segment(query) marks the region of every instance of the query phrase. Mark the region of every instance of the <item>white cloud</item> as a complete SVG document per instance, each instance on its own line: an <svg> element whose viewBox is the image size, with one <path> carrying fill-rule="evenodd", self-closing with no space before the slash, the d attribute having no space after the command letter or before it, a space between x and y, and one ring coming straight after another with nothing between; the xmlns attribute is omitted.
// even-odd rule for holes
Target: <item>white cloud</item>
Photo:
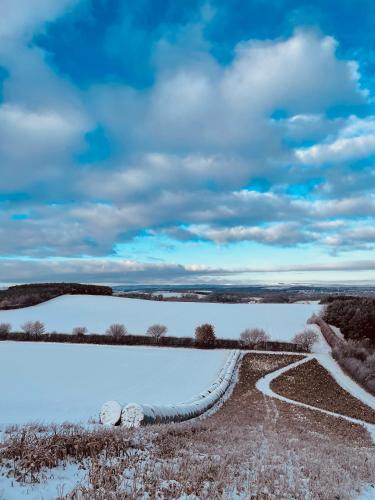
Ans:
<svg viewBox="0 0 375 500"><path fill-rule="evenodd" d="M360 119L352 115L338 133L337 137L328 142L314 145L307 148L300 148L295 151L295 155L301 163L309 165L317 165L325 163L334 163L351 161L365 158L375 153L375 117L372 116L365 119Z"/></svg>
<svg viewBox="0 0 375 500"><path fill-rule="evenodd" d="M82 141L82 135L88 123L77 113L64 112L60 110L48 109L28 109L17 105L5 104L0 107L0 154L2 181L2 189L22 189L31 182L46 181L50 178L61 178L63 165L68 165L71 161L71 151L79 147Z"/></svg>
<svg viewBox="0 0 375 500"><path fill-rule="evenodd" d="M14 39L22 37L26 35L31 36L33 31L38 25L47 21L52 20L68 7L78 3L78 0L1 0L0 33L0 39Z"/></svg>
<svg viewBox="0 0 375 500"><path fill-rule="evenodd" d="M66 8L69 2L41 2L35 2L35 16L30 13L29 3L24 5L27 16L14 17L8 32L2 31L6 41L0 48L0 63L10 70L4 85L4 102L0 107L0 165L3 190L31 190L34 184L38 186L38 198L54 200L56 191L63 200L76 200L56 207L35 204L36 216L26 221L2 222L1 252L9 254L19 241L17 252L27 255L102 255L110 253L115 244L130 238L139 231L151 228L173 230L183 221L191 232L217 242L250 240L275 245L295 244L316 238L314 231L302 229L317 219L349 215L366 215L373 210L373 200L363 197L341 200L299 201L280 193L286 177L293 182L298 178L288 165L293 157L282 141L294 126L295 134L316 135L330 133L335 141L338 124L323 119L326 106L363 103L367 96L359 87L359 76L354 62L336 59L336 43L332 38L301 31L286 40L243 43L237 47L233 62L226 67L219 66L207 51L199 53L198 61L186 56L190 44L185 44L182 54L169 54L177 63L172 65L166 54L158 60L155 85L147 90L137 91L124 85L97 85L84 92L56 73L46 63L43 52L24 43L30 31ZM82 144L84 133L95 127L99 122L114 142L115 156L105 163L77 168L73 159ZM339 140L352 141L358 137L371 135L371 124L352 119ZM276 192L261 193L243 189L256 176L278 184ZM279 107L294 115L278 125L269 117Z"/></svg>
<svg viewBox="0 0 375 500"><path fill-rule="evenodd" d="M241 275L245 277L254 274L259 274L266 278L267 274L292 273L306 273L305 279L311 279L310 273L315 273L319 271L329 272L346 271L375 271L375 260L334 261L309 264L301 264L282 266L256 267L234 267L230 268L203 266L199 264L184 265L162 263L158 264L140 262L134 260L112 259L82 259L40 260L20 261L16 259L1 259L0 264L0 272L3 282L24 282L37 281L42 282L54 280L59 281L75 281L105 283L170 283L187 283L220 282L224 277L226 282L235 282Z"/></svg>
<svg viewBox="0 0 375 500"><path fill-rule="evenodd" d="M365 101L365 94L359 87L359 77L354 62L336 59L336 43L331 37L321 37L311 32L299 31L287 40L242 43L237 47L234 60L229 66L222 68L206 54L207 65L193 64L188 57L185 65L180 62L175 72L159 70L154 88L143 94L121 87L96 87L91 94L101 120L120 138L128 144L132 143L149 150L162 150L170 152L185 152L192 149L196 151L213 152L233 150L245 150L248 158L277 156L282 153L281 132L270 120L271 112L281 108L292 114L318 114L324 112L327 106L357 104Z"/></svg>
<svg viewBox="0 0 375 500"><path fill-rule="evenodd" d="M277 244L283 246L295 245L302 242L309 241L298 224L294 223L279 223L264 227L253 226L255 227L239 226L219 228L204 226L190 226L187 229L191 234L220 243L225 243L243 241L254 241L266 244Z"/></svg>

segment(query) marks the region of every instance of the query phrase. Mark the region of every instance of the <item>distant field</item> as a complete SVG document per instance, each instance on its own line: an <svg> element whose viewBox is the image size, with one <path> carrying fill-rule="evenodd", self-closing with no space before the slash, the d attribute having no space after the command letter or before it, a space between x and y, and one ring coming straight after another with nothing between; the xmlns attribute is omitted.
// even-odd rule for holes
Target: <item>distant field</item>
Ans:
<svg viewBox="0 0 375 500"><path fill-rule="evenodd" d="M66 421L72 422L87 421L91 417L97 418L99 409L105 401L113 399L123 403L134 402L156 404L169 404L186 401L211 385L228 355L228 351L208 351L193 349L122 347L80 345L0 342L0 392L1 396L0 413L0 425L26 423L32 421L39 421L60 423Z"/></svg>
<svg viewBox="0 0 375 500"><path fill-rule="evenodd" d="M319 310L317 303L307 304L225 304L211 303L165 302L102 296L78 295L65 295L32 307L0 312L0 322L10 322L14 331L19 330L25 321L38 320L44 322L48 331L56 331L62 333L70 333L75 326L86 326L91 333L103 333L111 323L124 323L130 333L143 334L151 324L160 323L167 325L169 334L175 336L193 336L196 326L203 323L212 323L215 327L217 336L223 338L238 338L242 329L254 327L263 327L271 336L272 340L290 341L297 332L304 328L306 321L313 312Z"/></svg>

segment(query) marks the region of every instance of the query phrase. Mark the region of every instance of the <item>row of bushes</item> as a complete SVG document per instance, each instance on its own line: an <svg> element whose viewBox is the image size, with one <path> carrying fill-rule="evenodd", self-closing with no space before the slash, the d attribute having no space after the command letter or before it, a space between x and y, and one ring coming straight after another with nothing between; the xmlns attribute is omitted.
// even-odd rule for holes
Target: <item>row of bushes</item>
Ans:
<svg viewBox="0 0 375 500"><path fill-rule="evenodd" d="M358 382L371 393L375 395L375 352L368 342L369 341L344 340L337 336L331 327L320 317L315 315L308 321L317 324L320 328L326 340L332 349L332 354L334 358L340 365L354 380Z"/></svg>
<svg viewBox="0 0 375 500"><path fill-rule="evenodd" d="M252 348L253 346L274 344L264 330L260 328L253 328L251 329L245 329L240 335L240 340L226 341L232 343L231 347L237 348L239 345L244 348ZM199 345L203 347L217 347L222 339L217 339L213 325L207 323L201 325L196 328L195 333L194 345ZM299 351L310 351L313 344L317 339L317 335L314 331L306 330L294 337L292 344L299 346ZM41 336L45 337L46 333L44 324L39 321L28 321L21 327L26 339L37 338ZM129 335L126 327L122 324L113 324L105 331L106 335L115 340L121 340L125 338L132 339L137 338L142 336ZM165 335L167 332L167 326L160 324L153 324L147 330L147 335L160 345L162 339L165 346ZM102 335L88 334L87 327L74 327L69 338L83 338L88 339L94 337L102 337ZM0 323L0 335L6 336L11 335L11 325L8 323ZM49 335L63 335L54 332ZM281 343L283 344L290 345L289 343Z"/></svg>
<svg viewBox="0 0 375 500"><path fill-rule="evenodd" d="M338 336L322 317L314 314L308 319L308 323L313 324L317 324L319 327L325 339L329 345L332 349L343 343L345 341Z"/></svg>
<svg viewBox="0 0 375 500"><path fill-rule="evenodd" d="M305 352L304 346L286 342L262 341L244 344L242 341L234 339L220 339L216 338L211 342L203 341L199 336L194 338L190 337L158 337L139 335L119 335L121 336L93 334L76 335L57 333L34 334L23 332L6 332L0 330L0 340L53 342L62 343L88 344L107 345L129 345L152 346L177 347L194 348L192 347L207 348L236 349L253 349L274 351Z"/></svg>

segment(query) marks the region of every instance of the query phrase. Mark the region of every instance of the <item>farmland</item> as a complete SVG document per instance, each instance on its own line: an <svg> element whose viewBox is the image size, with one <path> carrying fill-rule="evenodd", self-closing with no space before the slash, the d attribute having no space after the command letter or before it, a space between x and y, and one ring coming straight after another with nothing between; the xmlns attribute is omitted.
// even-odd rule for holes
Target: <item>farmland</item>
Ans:
<svg viewBox="0 0 375 500"><path fill-rule="evenodd" d="M23 433L16 428L9 430L3 454L13 461L9 471L16 476L23 475L27 484L23 486L19 483L12 489L8 478L0 479L0 490L9 491L17 498L45 495L49 498L58 491L63 499L83 498L138 498L146 495L167 498L179 498L185 494L197 498L248 498L252 495L268 498L335 498L350 499L369 489L375 480L375 457L373 444L365 429L341 419L266 397L256 389L255 384L263 376L295 361L296 357L279 354L254 354L246 355L241 365L237 383L231 396L216 413L205 420L131 430L118 429L110 430L100 429L89 431L82 427L30 428ZM303 397L304 388L300 387L294 397ZM27 457L31 452L35 459L31 467ZM47 448L55 451L46 455Z"/></svg>
<svg viewBox="0 0 375 500"><path fill-rule="evenodd" d="M9 340L0 342L0 390L2 397L0 412L1 461L0 492L5 499L32 498L86 499L155 497L178 498L190 495L194 498L328 498L352 499L361 494L371 495L375 479L375 399L346 375L332 358L330 349L317 324L310 324L319 337L311 353L243 352L234 368L224 397L204 409L196 418L182 422L172 419L178 402L195 406L212 392L210 388L230 355L230 350L211 349L44 343L42 335L38 342L16 342ZM168 326L168 335L193 336L196 325L208 321L215 324L218 337L237 338L245 327L265 328L274 341L290 341L295 333L303 330L310 315L319 310L318 304L225 304L153 301L106 296L66 295L31 307L0 311L0 322L10 322L15 332L28 320L43 320L47 330L70 333L75 326L84 325L91 331L104 334L110 323L121 322L133 333L144 334L150 324L159 322ZM129 402L152 410L155 424L127 429L123 413ZM122 409L121 426L109 428L99 424L99 409L108 400L118 401Z"/></svg>
<svg viewBox="0 0 375 500"><path fill-rule="evenodd" d="M0 311L0 323L5 322L11 323L13 330L20 331L22 324L30 320L39 320L46 324L46 330L69 334L75 326L86 326L91 333L104 333L111 323L124 323L130 333L143 335L151 324L159 323L167 325L168 334L179 337L193 337L195 328L202 323L212 323L215 327L217 337L238 339L241 331L246 328L263 327L273 340L290 341L294 335L304 328L306 320L320 307L316 304L221 304L178 302L164 302L103 296L75 295L65 295L32 307L4 311Z"/></svg>
<svg viewBox="0 0 375 500"><path fill-rule="evenodd" d="M0 425L36 422L43 423L81 422L86 423L91 419L97 419L100 407L106 401L112 399L124 402L167 404L187 400L210 385L227 357L229 352L217 350L211 352L193 349L169 349L80 345L0 342L0 390L2 402L0 412Z"/></svg>

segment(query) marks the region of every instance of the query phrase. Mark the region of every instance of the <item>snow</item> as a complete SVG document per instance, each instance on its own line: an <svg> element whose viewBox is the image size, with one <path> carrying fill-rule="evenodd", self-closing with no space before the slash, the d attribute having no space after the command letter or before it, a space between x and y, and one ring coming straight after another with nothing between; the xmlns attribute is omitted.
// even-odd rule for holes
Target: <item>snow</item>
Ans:
<svg viewBox="0 0 375 500"><path fill-rule="evenodd" d="M320 300L298 300L300 301L296 301L293 303L298 304L319 304L320 302Z"/></svg>
<svg viewBox="0 0 375 500"><path fill-rule="evenodd" d="M189 291L185 292L177 292L161 291L157 291L152 293L154 294L152 295L162 295L164 299L165 298L171 298L173 297L180 298L186 295L191 295L204 296L206 295L198 292Z"/></svg>
<svg viewBox="0 0 375 500"><path fill-rule="evenodd" d="M39 320L44 322L48 331L57 331L61 333L70 333L75 326L85 326L93 333L104 333L111 323L123 323L132 334L144 334L149 326L156 323L165 324L168 328L168 335L193 337L196 326L203 323L212 323L215 327L217 336L223 338L239 338L240 332L246 328L257 327L264 328L273 340L288 341L305 327L306 320L320 308L317 304L231 304L157 301L104 296L74 295L66 295L32 307L4 311L0 311L0 322L12 323L13 330L20 330L22 324L30 320Z"/></svg>
<svg viewBox="0 0 375 500"><path fill-rule="evenodd" d="M55 422L86 422L92 417L96 418L103 403L108 400L117 400L123 403L135 401L139 403L168 405L191 398L211 385L229 355L229 351L221 350L208 351L195 349L161 348L58 344L7 342L0 342L0 392L1 396L0 417L0 425L25 423L32 421Z"/></svg>
<svg viewBox="0 0 375 500"><path fill-rule="evenodd" d="M234 349L228 357L226 362L217 378L209 388L197 395L189 401L172 405L159 406L145 405L140 405L137 403L130 403L123 408L121 414L121 424L127 428L138 427L145 423L162 423L182 421L198 417L215 405L225 393L230 385L235 370L241 355L240 351ZM113 409L113 402L107 402L105 407L110 404ZM110 425L115 425L119 420L112 419L116 421ZM102 423L107 423L102 419Z"/></svg>
<svg viewBox="0 0 375 500"><path fill-rule="evenodd" d="M374 410L375 410L375 397L368 392L359 385L341 369L340 365L334 360L331 354L331 349L329 345L326 341L318 325L314 324L308 326L313 329L319 334L319 341L313 347L314 356L318 361L332 376L339 385L350 394Z"/></svg>
<svg viewBox="0 0 375 500"><path fill-rule="evenodd" d="M375 484L371 485L369 485L363 489L360 495L356 497L356 500L373 500L375 497Z"/></svg>
<svg viewBox="0 0 375 500"><path fill-rule="evenodd" d="M60 498L70 492L79 482L84 480L87 472L76 464L69 463L65 466L60 466L49 470L47 480L39 483L27 484L23 484L0 474L0 499L9 500L18 500L22 499L37 500Z"/></svg>
<svg viewBox="0 0 375 500"><path fill-rule="evenodd" d="M337 336L343 340L345 340L345 338L341 331L341 329L333 325L329 325L332 330L333 330L336 335Z"/></svg>

